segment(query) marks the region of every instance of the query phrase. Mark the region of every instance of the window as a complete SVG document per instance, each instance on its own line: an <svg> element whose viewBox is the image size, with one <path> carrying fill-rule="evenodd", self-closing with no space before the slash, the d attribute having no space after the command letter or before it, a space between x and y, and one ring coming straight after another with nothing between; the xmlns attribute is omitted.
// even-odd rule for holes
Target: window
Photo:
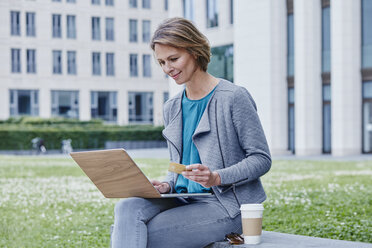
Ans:
<svg viewBox="0 0 372 248"><path fill-rule="evenodd" d="M35 19L35 13L27 12L26 15L26 35L29 36L36 36Z"/></svg>
<svg viewBox="0 0 372 248"><path fill-rule="evenodd" d="M218 25L218 11L217 0L207 0L207 28L217 27Z"/></svg>
<svg viewBox="0 0 372 248"><path fill-rule="evenodd" d="M372 153L372 81L365 81L362 86L363 90L363 112L362 116L363 126L363 146L362 144L363 153Z"/></svg>
<svg viewBox="0 0 372 248"><path fill-rule="evenodd" d="M52 116L59 117L70 118L74 118L78 119L79 117L79 92L77 91L60 91L52 90L51 93L52 111Z"/></svg>
<svg viewBox="0 0 372 248"><path fill-rule="evenodd" d="M133 77L137 77L138 75L138 69L137 56L138 58L137 54L130 54L130 76Z"/></svg>
<svg viewBox="0 0 372 248"><path fill-rule="evenodd" d="M129 0L129 4L130 8L137 8L137 0Z"/></svg>
<svg viewBox="0 0 372 248"><path fill-rule="evenodd" d="M111 41L115 40L114 39L114 18L106 18L106 40Z"/></svg>
<svg viewBox="0 0 372 248"><path fill-rule="evenodd" d="M129 115L129 122L132 123L151 124L153 121L153 93L149 92L129 92L128 95L129 103L128 101Z"/></svg>
<svg viewBox="0 0 372 248"><path fill-rule="evenodd" d="M61 0L51 0L54 2L61 2Z"/></svg>
<svg viewBox="0 0 372 248"><path fill-rule="evenodd" d="M218 47L213 47L211 48L211 52L212 54L210 63L208 66L208 72L216 77L223 78L224 78L230 81L230 82L234 82L234 77L233 79L234 73L233 74L234 68L233 70L234 65L233 63L234 57L234 51L232 43L231 45L222 46Z"/></svg>
<svg viewBox="0 0 372 248"><path fill-rule="evenodd" d="M11 69L12 73L20 73L21 71L21 59L20 54L21 50L19 49L11 49Z"/></svg>
<svg viewBox="0 0 372 248"><path fill-rule="evenodd" d="M61 30L61 15L57 14L53 14L52 17L52 37L55 38L61 38L62 31Z"/></svg>
<svg viewBox="0 0 372 248"><path fill-rule="evenodd" d="M331 153L331 88L330 84L327 84L322 86L323 88L322 92L323 104L323 119L322 117L323 125L322 123L323 129L323 153Z"/></svg>
<svg viewBox="0 0 372 248"><path fill-rule="evenodd" d="M95 75L101 75L101 70L100 53L98 52L93 52L92 55L92 74Z"/></svg>
<svg viewBox="0 0 372 248"><path fill-rule="evenodd" d="M326 8L322 8L322 72L330 72L331 62L331 54L330 56L331 51L330 32L330 7L324 7Z"/></svg>
<svg viewBox="0 0 372 248"><path fill-rule="evenodd" d="M20 36L20 12L18 11L11 11L10 13L11 35L16 36Z"/></svg>
<svg viewBox="0 0 372 248"><path fill-rule="evenodd" d="M143 55L143 77L151 77L151 56L149 55Z"/></svg>
<svg viewBox="0 0 372 248"><path fill-rule="evenodd" d="M294 87L289 87L288 90L288 150L292 151L294 154L295 150L295 111Z"/></svg>
<svg viewBox="0 0 372 248"><path fill-rule="evenodd" d="M68 0L65 2L72 3L76 3L76 0Z"/></svg>
<svg viewBox="0 0 372 248"><path fill-rule="evenodd" d="M10 95L10 116L16 116L25 115L38 116L39 114L39 106L38 91L36 90L12 90L12 89L9 91Z"/></svg>
<svg viewBox="0 0 372 248"><path fill-rule="evenodd" d="M163 95L163 102L164 104L167 100L168 102L169 96L169 92L164 92Z"/></svg>
<svg viewBox="0 0 372 248"><path fill-rule="evenodd" d="M106 6L114 6L114 0L106 0L105 2Z"/></svg>
<svg viewBox="0 0 372 248"><path fill-rule="evenodd" d="M233 24L234 22L234 0L230 0L230 24Z"/></svg>
<svg viewBox="0 0 372 248"><path fill-rule="evenodd" d="M53 74L62 74L62 52L59 50L54 50L53 53Z"/></svg>
<svg viewBox="0 0 372 248"><path fill-rule="evenodd" d="M372 31L371 27L372 19L372 1L366 0L362 0L362 68L372 68Z"/></svg>
<svg viewBox="0 0 372 248"><path fill-rule="evenodd" d="M151 21L145 20L143 20L142 23L142 38L143 42L150 42L151 28Z"/></svg>
<svg viewBox="0 0 372 248"><path fill-rule="evenodd" d="M114 53L106 53L106 75L109 76L113 76L115 75L114 58Z"/></svg>
<svg viewBox="0 0 372 248"><path fill-rule="evenodd" d="M27 49L26 52L27 68L27 73L36 73L36 50L34 49Z"/></svg>
<svg viewBox="0 0 372 248"><path fill-rule="evenodd" d="M183 0L183 14L184 18L185 18L192 21L194 20L194 0Z"/></svg>
<svg viewBox="0 0 372 248"><path fill-rule="evenodd" d="M164 10L167 11L168 11L168 0L164 0Z"/></svg>
<svg viewBox="0 0 372 248"><path fill-rule="evenodd" d="M92 17L92 40L99 40L101 39L100 32L100 18L98 17Z"/></svg>
<svg viewBox="0 0 372 248"><path fill-rule="evenodd" d="M73 15L67 15L67 38L72 39L76 39L76 17Z"/></svg>
<svg viewBox="0 0 372 248"><path fill-rule="evenodd" d="M104 92L92 91L91 94L91 118L97 118L102 119L109 122L116 122L117 120L117 92Z"/></svg>
<svg viewBox="0 0 372 248"><path fill-rule="evenodd" d="M294 76L294 29L293 14L288 14L287 25L287 76Z"/></svg>
<svg viewBox="0 0 372 248"><path fill-rule="evenodd" d="M76 59L76 52L74 51L67 51L67 73L71 75L75 75L77 74Z"/></svg>
<svg viewBox="0 0 372 248"><path fill-rule="evenodd" d="M91 1L92 5L100 5L100 0L93 0Z"/></svg>
<svg viewBox="0 0 372 248"><path fill-rule="evenodd" d="M137 42L137 20L131 20L133 19L129 20L129 33L130 31L129 37L129 41L132 42Z"/></svg>
<svg viewBox="0 0 372 248"><path fill-rule="evenodd" d="M146 9L150 9L151 8L151 4L150 0L142 0L142 8Z"/></svg>

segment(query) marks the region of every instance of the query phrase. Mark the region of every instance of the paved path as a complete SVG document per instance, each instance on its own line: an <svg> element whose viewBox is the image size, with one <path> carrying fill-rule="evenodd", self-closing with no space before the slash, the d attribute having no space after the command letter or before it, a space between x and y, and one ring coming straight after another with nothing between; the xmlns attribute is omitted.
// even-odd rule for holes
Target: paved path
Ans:
<svg viewBox="0 0 372 248"><path fill-rule="evenodd" d="M314 247L325 248L372 248L372 244L368 243L356 242L328 239L312 237L299 235L287 234L275 232L263 231L261 243L257 245L231 245L226 242L218 242L211 245L206 248L241 248L245 247L268 248L316 248Z"/></svg>

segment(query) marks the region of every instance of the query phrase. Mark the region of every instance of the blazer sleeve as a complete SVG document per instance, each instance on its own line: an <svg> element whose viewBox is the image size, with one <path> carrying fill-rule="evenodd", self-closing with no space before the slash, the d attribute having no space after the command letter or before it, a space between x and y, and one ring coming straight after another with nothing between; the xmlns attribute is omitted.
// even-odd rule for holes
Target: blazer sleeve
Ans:
<svg viewBox="0 0 372 248"><path fill-rule="evenodd" d="M258 116L255 102L247 90L240 86L234 93L233 102L231 108L233 128L227 131L236 133L238 138L239 144L236 144L245 152L245 158L239 162L226 168L217 170L221 178L221 186L225 186L235 184L242 184L257 179L268 171L271 166L271 158L268 145L264 133L261 123Z"/></svg>

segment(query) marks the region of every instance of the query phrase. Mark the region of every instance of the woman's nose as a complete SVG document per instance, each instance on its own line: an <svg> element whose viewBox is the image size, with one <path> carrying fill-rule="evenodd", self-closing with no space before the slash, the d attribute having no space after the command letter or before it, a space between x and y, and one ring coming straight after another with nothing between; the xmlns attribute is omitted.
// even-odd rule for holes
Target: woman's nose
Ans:
<svg viewBox="0 0 372 248"><path fill-rule="evenodd" d="M167 63L165 63L163 67L164 72L167 74L168 74L174 69Z"/></svg>

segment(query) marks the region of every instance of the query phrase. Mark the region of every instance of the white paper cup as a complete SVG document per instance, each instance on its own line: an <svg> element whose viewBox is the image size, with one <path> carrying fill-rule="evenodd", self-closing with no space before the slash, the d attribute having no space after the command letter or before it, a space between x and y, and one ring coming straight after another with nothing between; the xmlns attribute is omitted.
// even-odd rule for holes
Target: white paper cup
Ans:
<svg viewBox="0 0 372 248"><path fill-rule="evenodd" d="M263 212L264 208L262 204L243 204L240 209L241 211L242 222L244 241L245 244L257 244L261 242L262 226L262 222Z"/></svg>

